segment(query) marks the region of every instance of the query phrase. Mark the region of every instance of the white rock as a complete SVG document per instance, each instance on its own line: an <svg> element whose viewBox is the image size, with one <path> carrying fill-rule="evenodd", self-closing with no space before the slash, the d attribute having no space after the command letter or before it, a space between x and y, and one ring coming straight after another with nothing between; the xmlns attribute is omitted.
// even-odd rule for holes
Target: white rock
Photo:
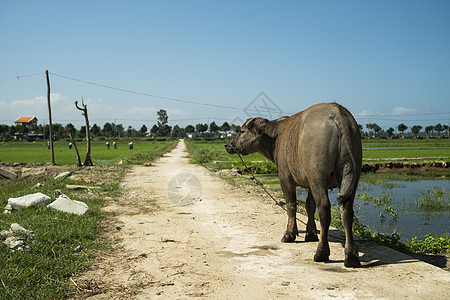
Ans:
<svg viewBox="0 0 450 300"><path fill-rule="evenodd" d="M59 211L81 215L85 214L89 209L89 207L83 202L75 200L72 200L66 197L60 197L46 207Z"/></svg>
<svg viewBox="0 0 450 300"><path fill-rule="evenodd" d="M24 239L16 237L12 236L14 237L8 237L3 243L8 246L11 250L16 251L22 251L27 247L25 243Z"/></svg>
<svg viewBox="0 0 450 300"><path fill-rule="evenodd" d="M4 230L0 232L0 239L2 240L12 236L12 232L5 230Z"/></svg>
<svg viewBox="0 0 450 300"><path fill-rule="evenodd" d="M9 204L7 204L4 209L4 213L7 214L11 214L13 209L11 205Z"/></svg>
<svg viewBox="0 0 450 300"><path fill-rule="evenodd" d="M10 227L10 232L15 236L21 236L23 237L34 236L34 233L31 231L26 229L17 223L13 223Z"/></svg>
<svg viewBox="0 0 450 300"><path fill-rule="evenodd" d="M13 209L18 209L35 205L43 205L48 203L51 202L51 198L42 193L37 193L33 194L28 194L28 195L16 198L10 198L8 199L8 203L12 208ZM4 208L7 209L9 208Z"/></svg>

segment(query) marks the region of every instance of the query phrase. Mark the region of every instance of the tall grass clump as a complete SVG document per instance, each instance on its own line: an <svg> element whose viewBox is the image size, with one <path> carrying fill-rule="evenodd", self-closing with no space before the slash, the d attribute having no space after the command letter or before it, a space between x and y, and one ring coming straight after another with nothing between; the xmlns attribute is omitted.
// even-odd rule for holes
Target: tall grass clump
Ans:
<svg viewBox="0 0 450 300"><path fill-rule="evenodd" d="M443 210L450 209L450 198L445 198L446 194L443 187L436 187L432 189L418 195L416 202L419 209L428 210Z"/></svg>

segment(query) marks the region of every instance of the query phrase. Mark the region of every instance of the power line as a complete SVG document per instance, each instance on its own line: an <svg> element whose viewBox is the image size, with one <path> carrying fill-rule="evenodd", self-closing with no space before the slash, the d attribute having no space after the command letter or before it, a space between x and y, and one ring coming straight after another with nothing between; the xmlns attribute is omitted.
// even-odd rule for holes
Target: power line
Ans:
<svg viewBox="0 0 450 300"><path fill-rule="evenodd" d="M229 109L242 111L242 107L237 107L214 104L180 99L162 96L146 93L115 87L108 85L93 82L79 79L68 76L49 72L49 74L62 78L87 84L101 87L126 93L155 98L171 101L190 104L212 107ZM372 118L382 120L390 120L385 118L394 117L424 116L435 115L441 115L450 114L450 111L448 112L425 113L409 114L373 115L355 116L356 119L365 119ZM0 79L0 81L3 81L35 76L44 74L41 71L40 73L36 73L17 76L8 78ZM281 113L285 112L278 111L247 108L248 111L262 112ZM432 121L439 120L441 119L418 120L399 120L396 119L392 121ZM184 121L182 120L172 120L175 121ZM285 113L287 114L293 114L291 113ZM138 119L133 121L139 121Z"/></svg>
<svg viewBox="0 0 450 300"><path fill-rule="evenodd" d="M385 118L367 117L355 117L355 119L360 119L358 120L365 119L379 120L388 121L393 121L398 122L396 121L405 122L424 122L444 120L443 118L427 119L391 119Z"/></svg>
<svg viewBox="0 0 450 300"><path fill-rule="evenodd" d="M242 107L235 107L215 104L205 103L194 101L180 99L150 94L121 88L119 88L103 84L96 83L75 78L64 75L53 73L49 73L55 76L87 84L101 87L105 88L133 94L149 97L161 99L171 101L191 104L212 107L229 109L242 111ZM253 111L260 111L269 112L268 110L258 109L260 110L252 109L246 109ZM274 113L281 113L283 112L278 112L270 111Z"/></svg>
<svg viewBox="0 0 450 300"><path fill-rule="evenodd" d="M17 79L18 80L25 77L31 77L44 74L43 72L39 72L41 73L36 73L23 75L7 78L0 79L0 81L4 81Z"/></svg>

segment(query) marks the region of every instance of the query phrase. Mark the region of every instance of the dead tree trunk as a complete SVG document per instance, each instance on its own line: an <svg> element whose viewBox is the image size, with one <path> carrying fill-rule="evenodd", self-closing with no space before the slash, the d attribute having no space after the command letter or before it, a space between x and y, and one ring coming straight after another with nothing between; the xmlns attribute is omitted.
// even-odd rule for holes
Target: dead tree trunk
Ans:
<svg viewBox="0 0 450 300"><path fill-rule="evenodd" d="M69 132L69 135L71 139L72 144L75 150L77 159L77 166L80 167L82 166L80 157L79 152L74 139L73 136L72 132Z"/></svg>
<svg viewBox="0 0 450 300"><path fill-rule="evenodd" d="M91 144L90 133L88 116L87 109L87 105L84 104L83 100L82 99L82 107L79 107L78 105L78 101L76 101L74 102L77 109L83 112L82 114L85 118L86 128L86 135L87 147L87 151L85 160L83 164L85 166L93 166L90 153L91 148Z"/></svg>

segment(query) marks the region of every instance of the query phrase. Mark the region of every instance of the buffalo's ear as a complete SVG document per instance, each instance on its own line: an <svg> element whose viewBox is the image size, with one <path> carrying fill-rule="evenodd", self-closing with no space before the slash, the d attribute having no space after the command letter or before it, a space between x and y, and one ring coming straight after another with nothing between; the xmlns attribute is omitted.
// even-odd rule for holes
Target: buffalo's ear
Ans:
<svg viewBox="0 0 450 300"><path fill-rule="evenodd" d="M259 118L254 117L254 118L247 119L242 126L243 127L247 127L245 128L251 129L254 125L255 121Z"/></svg>
<svg viewBox="0 0 450 300"><path fill-rule="evenodd" d="M247 128L255 133L255 134L260 135L266 134L270 137L276 137L278 131L277 130L277 120L273 121L269 121L268 119L262 118L256 117L258 118L253 118L249 119L245 122L243 126L247 127Z"/></svg>
<svg viewBox="0 0 450 300"><path fill-rule="evenodd" d="M255 120L253 124L253 128L257 135L263 135L265 132L266 134L266 126L269 122L269 120L262 118L254 118Z"/></svg>

